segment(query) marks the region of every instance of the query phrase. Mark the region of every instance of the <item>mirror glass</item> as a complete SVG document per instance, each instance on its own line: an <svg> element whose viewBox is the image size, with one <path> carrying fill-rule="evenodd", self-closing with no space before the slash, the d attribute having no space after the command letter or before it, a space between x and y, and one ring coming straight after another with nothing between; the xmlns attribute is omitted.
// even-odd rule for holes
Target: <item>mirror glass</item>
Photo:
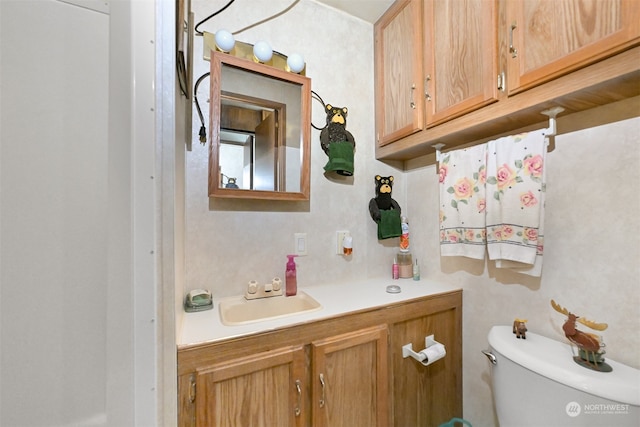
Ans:
<svg viewBox="0 0 640 427"><path fill-rule="evenodd" d="M310 114L310 82L308 78L244 59L214 51L211 57L211 74L210 123L211 135L209 167L209 196L285 200L309 200Z"/></svg>

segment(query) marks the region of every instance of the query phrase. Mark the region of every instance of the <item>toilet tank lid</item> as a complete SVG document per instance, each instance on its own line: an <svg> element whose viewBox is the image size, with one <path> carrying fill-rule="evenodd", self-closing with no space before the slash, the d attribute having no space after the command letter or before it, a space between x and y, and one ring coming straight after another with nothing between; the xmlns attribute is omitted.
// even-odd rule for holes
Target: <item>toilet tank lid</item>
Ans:
<svg viewBox="0 0 640 427"><path fill-rule="evenodd" d="M489 344L493 350L514 362L528 369L553 380L578 390L613 401L636 406L640 406L640 370L622 364L605 357L605 361L613 368L612 372L606 373L594 371L580 366L573 361L574 351L570 345L529 332L526 333L526 339L517 339L513 333L511 326L493 326L488 335Z"/></svg>

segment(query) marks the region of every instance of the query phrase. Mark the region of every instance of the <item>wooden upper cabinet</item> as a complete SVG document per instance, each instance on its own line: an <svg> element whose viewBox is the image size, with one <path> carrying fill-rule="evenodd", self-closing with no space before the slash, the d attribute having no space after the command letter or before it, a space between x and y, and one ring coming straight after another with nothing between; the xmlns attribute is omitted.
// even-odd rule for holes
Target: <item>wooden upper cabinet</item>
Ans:
<svg viewBox="0 0 640 427"><path fill-rule="evenodd" d="M375 78L376 86L375 97L376 107L376 133L378 146L382 146L423 129L424 123L424 92L422 64L423 36L422 16L423 4L418 0L398 0L374 26L375 54Z"/></svg>
<svg viewBox="0 0 640 427"><path fill-rule="evenodd" d="M198 370L195 383L196 397L195 425L199 427L272 426L291 426L301 427L306 424L304 413L305 397L304 393L305 368L306 360L303 346L297 346L269 351L213 365ZM193 425L187 420L183 419L180 425Z"/></svg>
<svg viewBox="0 0 640 427"><path fill-rule="evenodd" d="M497 7L497 0L474 0L456 1L426 0L424 4L425 42L424 56L426 89L427 127L433 126L498 100Z"/></svg>
<svg viewBox="0 0 640 427"><path fill-rule="evenodd" d="M387 362L388 334L386 324L312 342L312 349L312 414L314 427L350 426L363 426L380 427L389 425L388 413L388 369Z"/></svg>
<svg viewBox="0 0 640 427"><path fill-rule="evenodd" d="M507 0L508 69L508 91L511 95L548 81L612 55L640 43L640 5L637 0Z"/></svg>

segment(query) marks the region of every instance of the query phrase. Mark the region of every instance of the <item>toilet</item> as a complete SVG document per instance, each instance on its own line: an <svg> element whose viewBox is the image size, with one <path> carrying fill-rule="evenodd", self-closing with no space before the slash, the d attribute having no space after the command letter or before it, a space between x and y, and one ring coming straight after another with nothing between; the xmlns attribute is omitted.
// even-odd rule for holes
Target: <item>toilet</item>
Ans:
<svg viewBox="0 0 640 427"><path fill-rule="evenodd" d="M613 368L612 372L604 373L582 367L572 360L578 351L570 345L529 332L526 333L526 339L517 339L510 326L493 326L488 335L489 351L483 351L491 363L491 377L494 403L500 427L519 427L532 426L539 427L600 426L604 427L619 426L640 426L640 371L607 358L605 362Z"/></svg>

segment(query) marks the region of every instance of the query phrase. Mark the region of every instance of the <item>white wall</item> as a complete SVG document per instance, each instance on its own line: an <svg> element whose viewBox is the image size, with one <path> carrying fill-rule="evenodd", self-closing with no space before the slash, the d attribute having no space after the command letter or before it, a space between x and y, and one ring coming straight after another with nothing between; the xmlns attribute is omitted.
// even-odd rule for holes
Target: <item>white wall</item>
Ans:
<svg viewBox="0 0 640 427"><path fill-rule="evenodd" d="M97 11L93 0L73 0L89 8L51 0L0 1L1 83L0 142L0 426L133 425L157 425L155 248L155 211L154 54L154 2L101 1Z"/></svg>

